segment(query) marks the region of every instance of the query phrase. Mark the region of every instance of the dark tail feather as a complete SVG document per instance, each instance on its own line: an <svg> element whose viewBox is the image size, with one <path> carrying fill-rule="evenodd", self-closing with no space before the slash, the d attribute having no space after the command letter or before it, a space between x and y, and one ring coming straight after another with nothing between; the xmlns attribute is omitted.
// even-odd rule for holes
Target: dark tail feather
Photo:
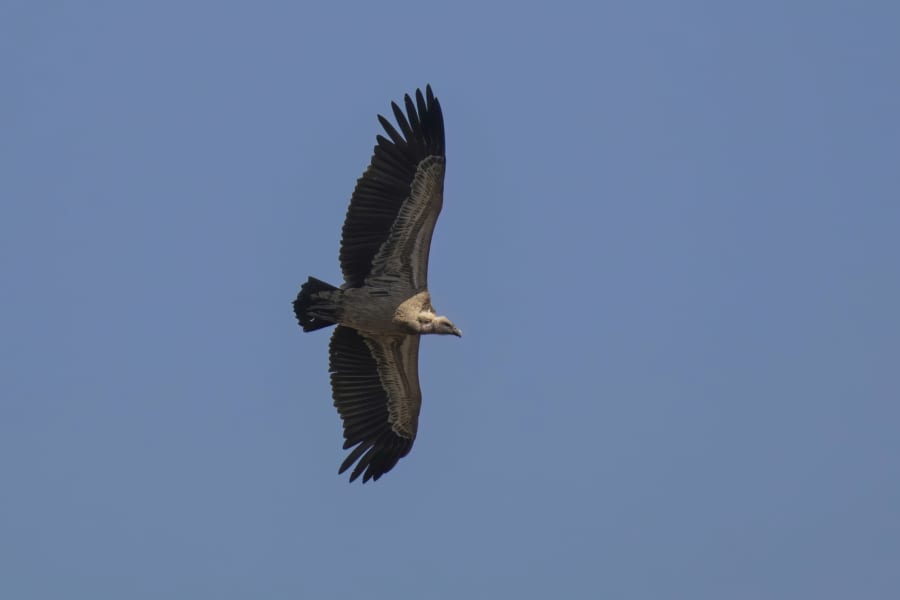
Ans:
<svg viewBox="0 0 900 600"><path fill-rule="evenodd" d="M338 322L340 306L340 290L336 287L310 276L306 283L302 285L301 289L293 303L294 311L297 319L304 331L308 332L327 327Z"/></svg>

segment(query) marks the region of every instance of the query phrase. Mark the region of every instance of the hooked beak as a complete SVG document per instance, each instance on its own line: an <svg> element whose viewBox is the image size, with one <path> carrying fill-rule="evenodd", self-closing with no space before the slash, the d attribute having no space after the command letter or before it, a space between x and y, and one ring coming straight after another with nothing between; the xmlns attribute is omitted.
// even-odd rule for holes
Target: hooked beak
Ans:
<svg viewBox="0 0 900 600"><path fill-rule="evenodd" d="M454 335L461 338L462 336L462 331L458 328L454 327L453 331L453 335Z"/></svg>

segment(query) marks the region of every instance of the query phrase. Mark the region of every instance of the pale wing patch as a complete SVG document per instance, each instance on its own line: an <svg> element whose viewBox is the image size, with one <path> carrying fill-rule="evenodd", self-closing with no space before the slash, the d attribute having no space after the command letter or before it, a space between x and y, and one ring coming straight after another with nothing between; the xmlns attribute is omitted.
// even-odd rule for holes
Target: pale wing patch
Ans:
<svg viewBox="0 0 900 600"><path fill-rule="evenodd" d="M378 280L400 280L416 290L426 288L429 256L432 236L443 202L443 186L445 159L439 156L429 156L420 163L410 188L410 195L404 202L387 238L375 256L367 284L377 286Z"/></svg>
<svg viewBox="0 0 900 600"><path fill-rule="evenodd" d="M402 336L372 338L365 336L365 341L377 363L379 379L388 397L388 412L390 425L393 432L399 436L410 439L415 439L421 403L421 393L418 376L419 335Z"/></svg>

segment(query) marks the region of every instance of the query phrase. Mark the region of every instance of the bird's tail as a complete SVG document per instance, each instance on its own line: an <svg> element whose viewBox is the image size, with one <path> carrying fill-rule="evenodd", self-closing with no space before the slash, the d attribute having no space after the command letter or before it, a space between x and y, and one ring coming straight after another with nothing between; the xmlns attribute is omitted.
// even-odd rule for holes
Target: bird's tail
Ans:
<svg viewBox="0 0 900 600"><path fill-rule="evenodd" d="M304 331L308 332L323 328L337 323L340 317L341 302L340 289L313 277L309 277L307 282L303 284L297 297L293 303L294 311L298 321Z"/></svg>

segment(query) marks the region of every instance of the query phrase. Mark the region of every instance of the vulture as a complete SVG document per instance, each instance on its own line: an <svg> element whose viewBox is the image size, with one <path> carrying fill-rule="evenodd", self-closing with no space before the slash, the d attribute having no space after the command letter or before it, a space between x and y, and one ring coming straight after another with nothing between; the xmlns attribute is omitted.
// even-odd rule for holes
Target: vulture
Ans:
<svg viewBox="0 0 900 600"><path fill-rule="evenodd" d="M307 332L335 325L329 344L329 365L333 402L343 422L344 450L351 450L339 468L339 475L354 466L349 478L351 482L362 476L362 481L377 480L409 453L416 437L422 396L417 370L421 334L447 334L461 337L461 331L446 317L435 314L427 284L429 254L433 231L442 207L445 166L445 138L441 105L428 85L423 93L417 89L414 101L408 94L404 96L405 112L395 102L391 104L397 127L381 115L377 117L387 136L378 135L371 162L356 184L343 225L339 258L344 281L340 288L310 276L293 302L294 313L302 329Z"/></svg>

